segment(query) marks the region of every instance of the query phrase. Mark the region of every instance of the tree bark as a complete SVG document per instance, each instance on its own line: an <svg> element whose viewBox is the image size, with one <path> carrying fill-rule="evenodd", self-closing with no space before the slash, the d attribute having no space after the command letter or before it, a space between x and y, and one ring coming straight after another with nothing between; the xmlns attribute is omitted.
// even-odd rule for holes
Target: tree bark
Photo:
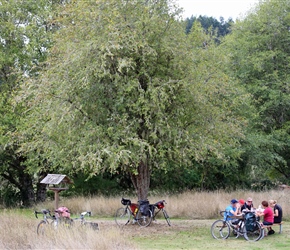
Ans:
<svg viewBox="0 0 290 250"><path fill-rule="evenodd" d="M148 164L145 164L144 161L141 161L138 166L137 169L137 175L135 175L131 173L131 179L136 191L138 198L138 200L146 200L148 197L149 188L150 184L150 170Z"/></svg>
<svg viewBox="0 0 290 250"><path fill-rule="evenodd" d="M37 182L36 198L36 202L44 202L46 199L46 184L38 183Z"/></svg>
<svg viewBox="0 0 290 250"><path fill-rule="evenodd" d="M46 177L47 173L42 171L41 172L40 174L39 172L38 180L36 186L36 202L43 202L45 201L47 196L46 193L47 189L47 185L45 184L40 183L41 180Z"/></svg>
<svg viewBox="0 0 290 250"><path fill-rule="evenodd" d="M21 198L23 206L27 207L32 205L35 201L35 196L33 187L33 183L32 179L30 175L26 173L22 173L21 175L20 173L20 190Z"/></svg>

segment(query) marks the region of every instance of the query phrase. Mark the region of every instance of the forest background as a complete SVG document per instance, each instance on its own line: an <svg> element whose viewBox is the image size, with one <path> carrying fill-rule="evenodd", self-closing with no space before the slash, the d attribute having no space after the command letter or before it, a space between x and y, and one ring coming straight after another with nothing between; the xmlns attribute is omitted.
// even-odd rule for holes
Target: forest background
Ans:
<svg viewBox="0 0 290 250"><path fill-rule="evenodd" d="M290 102L289 98L290 0L268 0L261 2L244 18L236 21L200 16L182 20L180 9L170 0L150 1L138 0L134 1L104 0L93 1L53 0L23 1L0 1L1 28L0 33L0 196L2 206L29 205L47 199L46 186L39 182L49 173L67 174L75 183L64 195L113 195L136 193L139 199L145 199L154 191L175 193L187 190L234 190L238 189L261 190L270 189L280 184L289 184L290 167L289 134Z"/></svg>

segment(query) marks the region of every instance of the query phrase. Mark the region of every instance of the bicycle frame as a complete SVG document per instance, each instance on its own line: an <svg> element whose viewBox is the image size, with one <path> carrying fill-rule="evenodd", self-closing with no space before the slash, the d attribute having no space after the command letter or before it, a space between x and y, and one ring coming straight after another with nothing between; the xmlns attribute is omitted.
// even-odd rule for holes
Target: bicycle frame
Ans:
<svg viewBox="0 0 290 250"><path fill-rule="evenodd" d="M37 233L38 235L42 234L43 235L45 230L46 230L47 225L53 224L56 229L58 224L58 219L55 215L51 215L50 210L46 209L43 209L41 212L35 211L34 212L36 218L38 219L38 214L42 214L43 216L43 218L39 223L37 227ZM51 222L48 221L51 220Z"/></svg>

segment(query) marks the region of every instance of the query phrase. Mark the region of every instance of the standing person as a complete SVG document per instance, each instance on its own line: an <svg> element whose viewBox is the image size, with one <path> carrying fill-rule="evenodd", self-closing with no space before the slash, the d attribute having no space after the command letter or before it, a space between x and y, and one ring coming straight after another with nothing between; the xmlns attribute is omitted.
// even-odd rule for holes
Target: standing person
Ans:
<svg viewBox="0 0 290 250"><path fill-rule="evenodd" d="M283 212L282 211L282 207L279 205L278 205L276 200L270 200L269 203L270 207L272 207L274 212L274 223L281 223L282 221Z"/></svg>
<svg viewBox="0 0 290 250"><path fill-rule="evenodd" d="M264 211L262 212L256 212L258 216L262 216L264 217L263 221L263 225L267 226L272 225L273 225L274 221L274 215L273 210L269 207L269 203L266 201L262 201L262 205L264 209ZM268 234L272 234L276 232L270 227L266 229L268 229Z"/></svg>
<svg viewBox="0 0 290 250"><path fill-rule="evenodd" d="M248 197L247 200L241 208L241 211L246 210L246 211L250 211L254 209L253 202L252 198L250 197Z"/></svg>

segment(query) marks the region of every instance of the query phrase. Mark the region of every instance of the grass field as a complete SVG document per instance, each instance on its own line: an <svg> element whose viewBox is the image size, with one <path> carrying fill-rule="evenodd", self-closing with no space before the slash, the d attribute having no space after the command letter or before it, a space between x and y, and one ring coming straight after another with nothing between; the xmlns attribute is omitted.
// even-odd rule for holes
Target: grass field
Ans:
<svg viewBox="0 0 290 250"><path fill-rule="evenodd" d="M30 209L2 209L0 213L0 249L121 249L221 249L225 250L230 249L289 249L290 243L290 223L288 223L289 214L288 193L283 191L272 191L265 193L254 193L248 194L240 192L236 193L217 192L213 193L185 193L173 196L151 196L150 201L156 201L163 198L167 200L166 209L171 217L172 227L168 226L164 218L160 217L157 219L157 223L152 223L149 227L143 228L135 224L131 224L121 229L116 224L114 220L114 214L117 208L122 206L120 203L120 197L109 198L101 197L92 197L90 198L78 197L71 199L62 199L60 205L65 205L71 209L75 213L72 217L81 211L90 210L94 215L90 220L98 222L100 226L100 231L96 231L78 226L68 229L59 229L48 235L39 237L36 233L36 227L40 220L35 218L33 213L34 209L40 210L40 208L50 208L54 205L52 201L38 205ZM219 217L217 211L224 209L231 198L243 198L251 195L258 206L258 200L263 200L274 199L279 196L278 202L284 209L284 221L282 234L278 234L278 227L274 228L276 233L256 242L248 242L242 237L237 239L232 237L226 240L216 240L212 238L210 231L211 224Z"/></svg>
<svg viewBox="0 0 290 250"><path fill-rule="evenodd" d="M144 229L150 231L149 235L144 234L137 237L133 237L134 242L137 243L140 249L162 249L166 250L181 249L224 249L222 250L243 249L289 249L290 243L290 227L286 224L284 226L282 234L275 233L274 235L268 236L257 242L248 242L242 237L238 238L230 237L226 240L216 240L212 238L210 231L210 227L214 220L174 220L172 228L168 229L165 224L157 232L152 228ZM278 233L278 227L276 231Z"/></svg>

